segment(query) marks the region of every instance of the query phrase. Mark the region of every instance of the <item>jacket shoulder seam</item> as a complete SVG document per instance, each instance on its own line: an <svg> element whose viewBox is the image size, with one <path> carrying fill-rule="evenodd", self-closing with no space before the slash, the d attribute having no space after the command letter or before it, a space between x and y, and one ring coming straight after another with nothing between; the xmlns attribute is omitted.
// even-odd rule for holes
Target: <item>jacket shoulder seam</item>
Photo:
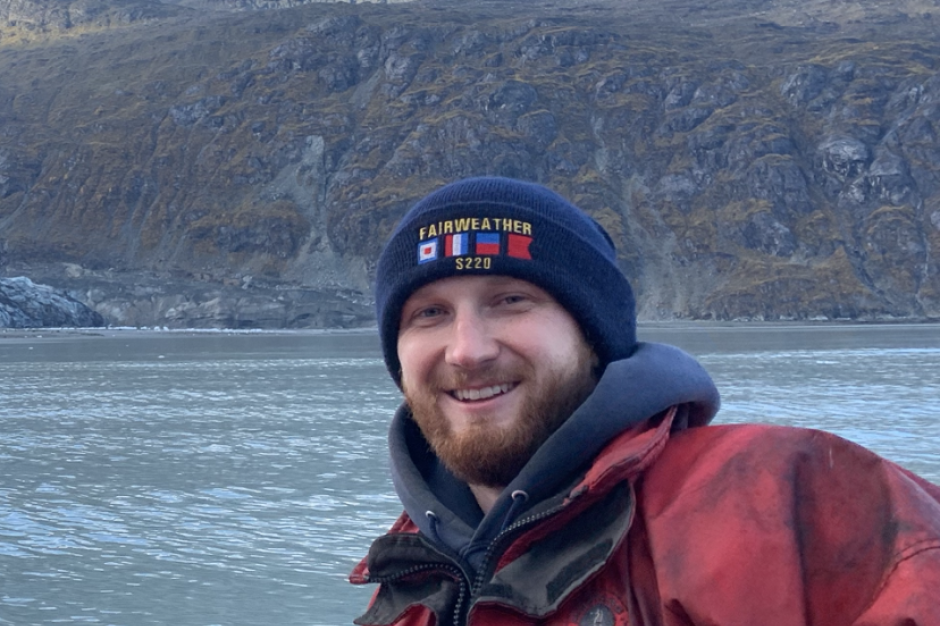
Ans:
<svg viewBox="0 0 940 626"><path fill-rule="evenodd" d="M909 545L898 553L892 564L883 577L880 583L873 593L870 600L866 605L861 614L863 614L870 609L889 582L892 577L899 567L905 562L920 554L934 550L940 550L940 539L935 539L931 538L922 540Z"/></svg>

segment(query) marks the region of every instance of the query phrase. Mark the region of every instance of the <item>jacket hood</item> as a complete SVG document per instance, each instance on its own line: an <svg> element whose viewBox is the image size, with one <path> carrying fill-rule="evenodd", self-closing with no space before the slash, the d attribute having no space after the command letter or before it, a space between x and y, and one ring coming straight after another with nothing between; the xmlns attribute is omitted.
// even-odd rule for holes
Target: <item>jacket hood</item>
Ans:
<svg viewBox="0 0 940 626"><path fill-rule="evenodd" d="M488 514L483 515L467 485L451 474L433 453L414 421L406 404L401 406L392 421L389 439L392 480L407 514L423 533L443 549L453 553L474 569L482 558L482 551L499 532L525 511L570 485L584 473L601 450L615 437L676 405L685 405L687 418L672 425L674 430L705 425L711 421L720 406L719 394L709 375L695 359L678 348L663 344L641 342L631 357L608 364L594 391L559 429L545 442L502 493Z"/></svg>

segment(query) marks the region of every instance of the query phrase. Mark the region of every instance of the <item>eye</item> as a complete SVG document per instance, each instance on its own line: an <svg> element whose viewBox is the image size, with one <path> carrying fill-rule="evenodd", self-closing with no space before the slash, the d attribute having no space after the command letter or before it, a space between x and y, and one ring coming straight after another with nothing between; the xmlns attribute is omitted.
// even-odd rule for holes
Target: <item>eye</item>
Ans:
<svg viewBox="0 0 940 626"><path fill-rule="evenodd" d="M421 308L414 312L413 317L421 319L428 319L440 316L444 313L443 308L436 306L430 306Z"/></svg>
<svg viewBox="0 0 940 626"><path fill-rule="evenodd" d="M500 294L496 299L496 306L503 307L508 307L512 310L524 307L533 302L532 296L523 292L511 292L509 293Z"/></svg>
<svg viewBox="0 0 940 626"><path fill-rule="evenodd" d="M401 328L404 329L408 327L423 327L432 325L438 322L442 317L446 315L447 311L444 307L437 305L426 305L422 306L417 306L410 311L406 311L402 318Z"/></svg>

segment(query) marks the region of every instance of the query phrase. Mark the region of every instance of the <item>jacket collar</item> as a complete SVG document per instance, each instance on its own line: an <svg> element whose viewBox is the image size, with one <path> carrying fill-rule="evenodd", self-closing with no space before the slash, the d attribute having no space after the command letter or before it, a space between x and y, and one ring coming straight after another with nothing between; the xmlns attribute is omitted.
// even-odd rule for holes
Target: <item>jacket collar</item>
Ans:
<svg viewBox="0 0 940 626"><path fill-rule="evenodd" d="M632 482L659 457L676 425L684 422L689 409L688 405L671 406L664 412L650 420L625 431L608 443L597 456L593 464L568 497L572 499L593 492L604 492L610 489L612 484L626 480Z"/></svg>
<svg viewBox="0 0 940 626"><path fill-rule="evenodd" d="M673 406L654 418L625 431L608 443L598 455L595 462L570 491L562 495L562 506L557 514L559 524L569 517L579 514L582 509L603 498L620 483L632 482L655 461L665 447L678 416L680 422L689 409L687 406ZM350 583L363 584L394 575L407 567L411 559L399 560L395 566L386 551L399 552L395 547L401 540L392 538L418 534L420 529L405 511L396 521L385 536L375 542L368 556L359 563L349 577ZM412 556L418 545L425 545L436 561L447 554L423 539L414 543L408 551ZM520 555L511 548L501 557L497 570L515 559ZM381 572L371 571L381 562ZM541 507L552 506L547 500ZM542 511L534 510L532 514L538 514Z"/></svg>

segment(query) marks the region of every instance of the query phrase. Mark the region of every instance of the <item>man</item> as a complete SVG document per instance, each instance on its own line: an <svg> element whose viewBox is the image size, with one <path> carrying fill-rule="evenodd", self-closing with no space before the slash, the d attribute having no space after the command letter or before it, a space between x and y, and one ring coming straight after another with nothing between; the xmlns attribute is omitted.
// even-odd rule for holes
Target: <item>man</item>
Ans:
<svg viewBox="0 0 940 626"><path fill-rule="evenodd" d="M940 489L860 447L824 432L758 425L708 426L720 402L711 379L693 358L673 347L636 341L633 293L617 266L613 242L598 224L558 195L538 185L500 178L473 178L445 186L416 204L397 227L378 261L376 295L381 338L387 367L406 397L390 428L391 477L406 511L350 576L353 583L380 583L369 607L357 624L506 624L911 625L940 626Z"/></svg>

